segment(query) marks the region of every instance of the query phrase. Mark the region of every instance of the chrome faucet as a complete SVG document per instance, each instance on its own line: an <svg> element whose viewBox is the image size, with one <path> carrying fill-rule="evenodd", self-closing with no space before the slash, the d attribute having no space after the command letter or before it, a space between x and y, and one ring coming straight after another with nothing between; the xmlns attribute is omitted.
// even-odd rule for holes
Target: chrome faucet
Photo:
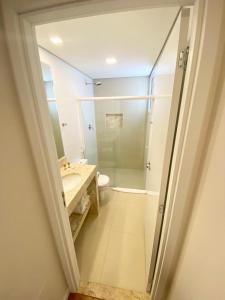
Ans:
<svg viewBox="0 0 225 300"><path fill-rule="evenodd" d="M70 163L71 162L68 162L63 165L64 166L64 170L66 170L71 168Z"/></svg>

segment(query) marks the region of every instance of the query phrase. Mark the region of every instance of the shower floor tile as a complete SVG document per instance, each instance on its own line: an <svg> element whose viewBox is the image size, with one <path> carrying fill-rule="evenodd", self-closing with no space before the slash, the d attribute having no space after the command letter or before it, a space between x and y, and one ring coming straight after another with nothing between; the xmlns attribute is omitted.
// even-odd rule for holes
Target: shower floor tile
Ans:
<svg viewBox="0 0 225 300"><path fill-rule="evenodd" d="M133 169L113 168L101 168L103 167L99 168L100 172L100 173L108 175L110 178L110 186L117 187L127 188L140 189L145 189L145 173L144 169Z"/></svg>

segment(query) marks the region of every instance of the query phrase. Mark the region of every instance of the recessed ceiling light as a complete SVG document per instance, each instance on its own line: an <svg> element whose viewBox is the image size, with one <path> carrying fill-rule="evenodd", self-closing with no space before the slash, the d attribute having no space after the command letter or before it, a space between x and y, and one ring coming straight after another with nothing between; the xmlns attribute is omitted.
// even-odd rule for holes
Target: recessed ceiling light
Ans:
<svg viewBox="0 0 225 300"><path fill-rule="evenodd" d="M117 59L114 57L110 57L106 58L106 63L109 64L113 64L117 63Z"/></svg>
<svg viewBox="0 0 225 300"><path fill-rule="evenodd" d="M55 44L58 45L63 43L62 39L61 38L57 36L54 36L50 38L50 41Z"/></svg>

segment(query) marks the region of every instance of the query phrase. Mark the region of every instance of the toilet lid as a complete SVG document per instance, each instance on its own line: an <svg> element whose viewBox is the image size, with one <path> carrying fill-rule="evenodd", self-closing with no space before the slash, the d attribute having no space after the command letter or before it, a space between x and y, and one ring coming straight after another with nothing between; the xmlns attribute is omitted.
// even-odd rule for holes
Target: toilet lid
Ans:
<svg viewBox="0 0 225 300"><path fill-rule="evenodd" d="M98 177L98 186L106 186L109 182L109 177L106 175L100 174Z"/></svg>

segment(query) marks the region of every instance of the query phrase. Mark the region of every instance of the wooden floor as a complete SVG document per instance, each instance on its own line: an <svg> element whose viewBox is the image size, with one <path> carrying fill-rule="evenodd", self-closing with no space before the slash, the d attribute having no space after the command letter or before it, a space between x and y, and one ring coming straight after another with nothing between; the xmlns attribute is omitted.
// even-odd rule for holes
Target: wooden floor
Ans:
<svg viewBox="0 0 225 300"><path fill-rule="evenodd" d="M80 294L76 294L78 293L74 294L70 294L68 300L100 300L100 298L97 298L93 297Z"/></svg>

